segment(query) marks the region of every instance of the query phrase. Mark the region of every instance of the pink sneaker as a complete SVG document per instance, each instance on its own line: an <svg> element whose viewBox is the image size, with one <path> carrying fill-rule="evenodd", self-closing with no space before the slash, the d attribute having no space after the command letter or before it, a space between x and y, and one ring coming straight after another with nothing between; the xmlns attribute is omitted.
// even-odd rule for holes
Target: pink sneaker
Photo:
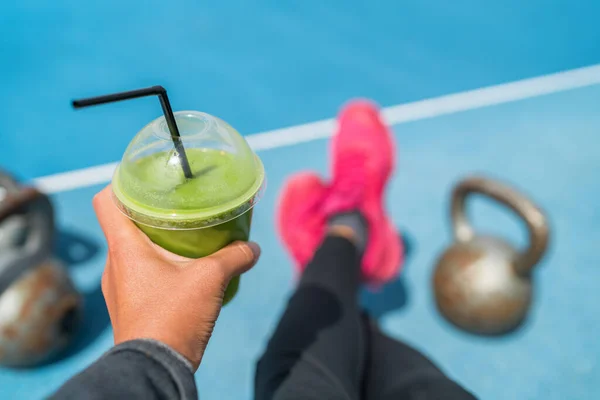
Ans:
<svg viewBox="0 0 600 400"><path fill-rule="evenodd" d="M387 282L397 275L403 261L403 251L400 237L384 211L383 198L385 187L394 167L394 145L392 135L380 119L376 106L368 101L358 100L350 103L340 112L338 132L332 139L331 153L332 159L332 180L327 186L316 175L305 173L297 175L290 180L283 190L277 215L279 231L286 246L295 260L301 272L306 265L324 238L328 217L341 212L359 210L368 222L369 238L362 261L362 270L364 282L377 286Z"/></svg>
<svg viewBox="0 0 600 400"><path fill-rule="evenodd" d="M278 231L285 246L295 260L297 269L300 274L306 265L312 258L317 248L323 239L326 231L326 217L322 210L323 201L327 192L326 186L316 174L304 172L295 175L287 181L282 191L279 201L276 218Z"/></svg>

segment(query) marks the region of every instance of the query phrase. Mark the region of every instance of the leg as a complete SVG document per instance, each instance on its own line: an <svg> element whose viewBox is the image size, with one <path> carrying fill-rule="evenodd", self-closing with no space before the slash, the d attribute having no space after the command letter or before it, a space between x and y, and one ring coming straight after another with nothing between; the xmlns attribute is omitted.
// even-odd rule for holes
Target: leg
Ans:
<svg viewBox="0 0 600 400"><path fill-rule="evenodd" d="M302 399L355 400L362 398L363 378L367 350L366 331L357 304L357 293L361 278L372 283L383 283L397 275L402 261L402 251L394 228L383 207L383 193L394 166L393 137L383 123L375 106L367 101L355 101L344 107L338 120L338 129L331 142L331 181L325 182L314 173L299 173L286 183L279 201L277 223L282 240L303 275L298 288L291 300L257 367L256 382L256 400Z"/></svg>
<svg viewBox="0 0 600 400"><path fill-rule="evenodd" d="M370 344L366 375L366 400L396 400L400 399L413 400L419 399L470 400L475 399L475 397L446 376L442 371L423 355L416 350L383 334L374 323L369 321L365 318Z"/></svg>
<svg viewBox="0 0 600 400"><path fill-rule="evenodd" d="M366 350L364 328L357 304L357 293L360 281L360 258L356 247L345 237L329 235L325 240L306 269L295 293L292 297L266 349L257 366L255 385L255 400L282 399L307 399L358 400Z"/></svg>

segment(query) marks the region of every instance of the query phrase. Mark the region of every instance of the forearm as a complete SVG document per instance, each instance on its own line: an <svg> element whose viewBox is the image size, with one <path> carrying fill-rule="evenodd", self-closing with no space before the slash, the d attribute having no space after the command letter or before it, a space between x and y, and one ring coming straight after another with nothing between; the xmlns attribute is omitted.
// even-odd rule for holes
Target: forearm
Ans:
<svg viewBox="0 0 600 400"><path fill-rule="evenodd" d="M144 340L137 340L120 344L109 351L92 365L63 385L51 398L56 399L147 399L151 400L174 399L197 399L197 393L191 364L176 352L156 341Z"/></svg>

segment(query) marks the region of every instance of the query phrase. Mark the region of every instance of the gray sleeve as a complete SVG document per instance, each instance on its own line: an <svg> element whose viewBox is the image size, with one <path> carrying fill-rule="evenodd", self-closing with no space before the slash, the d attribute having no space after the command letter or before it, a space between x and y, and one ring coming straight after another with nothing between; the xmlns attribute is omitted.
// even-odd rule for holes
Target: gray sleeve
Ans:
<svg viewBox="0 0 600 400"><path fill-rule="evenodd" d="M186 359L166 345L154 340L135 340L120 344L111 349L92 365L68 381L50 398L55 399L88 399L92 400L109 399L146 399L150 400L177 399L185 400L198 398L192 366Z"/></svg>

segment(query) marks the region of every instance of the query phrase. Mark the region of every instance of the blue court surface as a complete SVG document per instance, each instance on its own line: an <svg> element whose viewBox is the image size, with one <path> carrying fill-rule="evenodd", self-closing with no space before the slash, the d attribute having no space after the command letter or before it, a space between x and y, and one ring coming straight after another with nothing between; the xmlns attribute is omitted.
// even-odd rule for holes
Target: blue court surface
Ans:
<svg viewBox="0 0 600 400"><path fill-rule="evenodd" d="M30 370L0 369L0 399L41 399L106 351L113 342L108 317L99 286L107 248L91 206L91 198L110 180L110 173L132 136L146 123L161 114L157 100L148 99L74 112L70 107L70 99L159 84L168 88L174 110L197 109L222 117L247 136L267 167L268 189L254 216L253 238L263 246L263 256L256 268L244 277L238 298L223 311L196 379L202 399L251 400L254 365L294 286L291 264L274 231L274 213L278 192L287 176L308 168L327 174L327 140L337 108L352 96L371 97L383 106L398 143L398 168L387 194L389 212L411 245L402 277L377 295L363 293L362 302L379 318L386 332L423 350L451 376L485 399L600 399L600 255L600 215L596 206L600 197L600 54L599 1L541 1L349 1L258 2L132 1L21 0L0 3L0 166L52 193L59 219L57 255L68 262L72 277L86 298L84 327L66 355L54 363ZM451 240L447 217L450 189L457 180L470 173L481 173L510 182L537 201L550 215L552 234L549 252L535 272L535 300L528 322L518 331L500 338L483 338L462 333L445 322L435 309L429 282L436 257ZM470 209L479 230L504 235L518 245L525 244L525 228L507 211L477 198Z"/></svg>

